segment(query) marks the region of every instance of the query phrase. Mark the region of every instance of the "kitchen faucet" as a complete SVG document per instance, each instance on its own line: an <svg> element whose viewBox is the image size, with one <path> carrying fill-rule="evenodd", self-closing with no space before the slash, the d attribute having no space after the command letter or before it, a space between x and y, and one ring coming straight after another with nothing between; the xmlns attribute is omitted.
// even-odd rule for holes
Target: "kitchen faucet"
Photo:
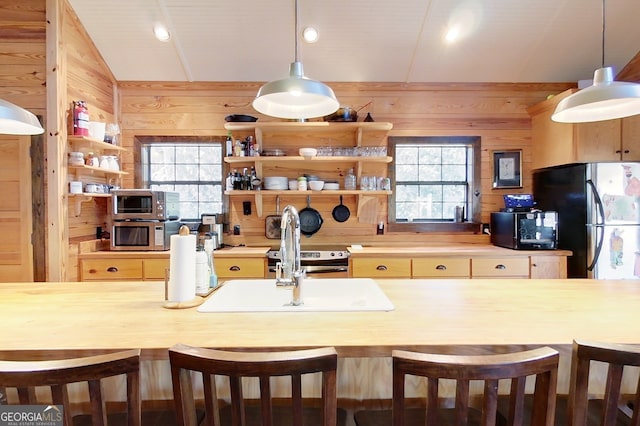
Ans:
<svg viewBox="0 0 640 426"><path fill-rule="evenodd" d="M281 218L281 236L280 253L281 261L276 264L276 287L292 288L292 298L291 305L298 306L303 304L301 292L301 289L305 274L301 267L300 232L300 222L299 215L295 207L289 205L284 208Z"/></svg>

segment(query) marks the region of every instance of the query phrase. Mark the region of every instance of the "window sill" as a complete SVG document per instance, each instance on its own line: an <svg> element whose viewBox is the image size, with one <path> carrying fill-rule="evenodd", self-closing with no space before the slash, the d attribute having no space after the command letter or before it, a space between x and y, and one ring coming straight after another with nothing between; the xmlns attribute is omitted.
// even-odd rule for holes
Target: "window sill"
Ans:
<svg viewBox="0 0 640 426"><path fill-rule="evenodd" d="M440 232L447 233L472 233L477 234L481 233L480 224L473 222L402 222L398 223L387 223L387 231L400 233L405 232L416 233L431 232L436 233Z"/></svg>

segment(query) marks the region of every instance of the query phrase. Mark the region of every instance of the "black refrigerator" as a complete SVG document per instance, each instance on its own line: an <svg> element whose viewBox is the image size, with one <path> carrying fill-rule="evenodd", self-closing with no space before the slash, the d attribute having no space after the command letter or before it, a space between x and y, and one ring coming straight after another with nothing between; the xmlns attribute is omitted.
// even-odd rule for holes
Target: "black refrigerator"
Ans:
<svg viewBox="0 0 640 426"><path fill-rule="evenodd" d="M572 250L573 255L568 258L568 278L620 279L637 279L640 275L640 163L588 163L567 165L535 170L533 174L533 191L536 207L542 210L552 210L558 212L558 249Z"/></svg>

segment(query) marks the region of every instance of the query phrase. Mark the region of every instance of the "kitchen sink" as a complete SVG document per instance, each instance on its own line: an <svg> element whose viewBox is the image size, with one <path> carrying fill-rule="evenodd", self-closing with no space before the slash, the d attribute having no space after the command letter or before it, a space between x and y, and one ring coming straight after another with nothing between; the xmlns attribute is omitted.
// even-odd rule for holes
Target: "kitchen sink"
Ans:
<svg viewBox="0 0 640 426"><path fill-rule="evenodd" d="M276 287L275 279L232 280L226 282L216 291L198 308L198 312L287 312L300 311L304 312L367 311L393 311L394 306L374 280L367 278L329 278L325 279L309 278L302 283L302 296L303 304L299 306L291 306L292 289Z"/></svg>

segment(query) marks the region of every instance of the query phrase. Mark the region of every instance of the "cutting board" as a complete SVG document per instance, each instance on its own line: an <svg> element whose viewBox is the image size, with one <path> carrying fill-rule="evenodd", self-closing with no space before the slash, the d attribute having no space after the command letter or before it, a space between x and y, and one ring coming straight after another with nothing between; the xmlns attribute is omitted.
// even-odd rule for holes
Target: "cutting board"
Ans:
<svg viewBox="0 0 640 426"><path fill-rule="evenodd" d="M358 220L360 223L375 224L377 223L378 212L380 205L379 198L374 196L360 195L358 202L357 213Z"/></svg>

